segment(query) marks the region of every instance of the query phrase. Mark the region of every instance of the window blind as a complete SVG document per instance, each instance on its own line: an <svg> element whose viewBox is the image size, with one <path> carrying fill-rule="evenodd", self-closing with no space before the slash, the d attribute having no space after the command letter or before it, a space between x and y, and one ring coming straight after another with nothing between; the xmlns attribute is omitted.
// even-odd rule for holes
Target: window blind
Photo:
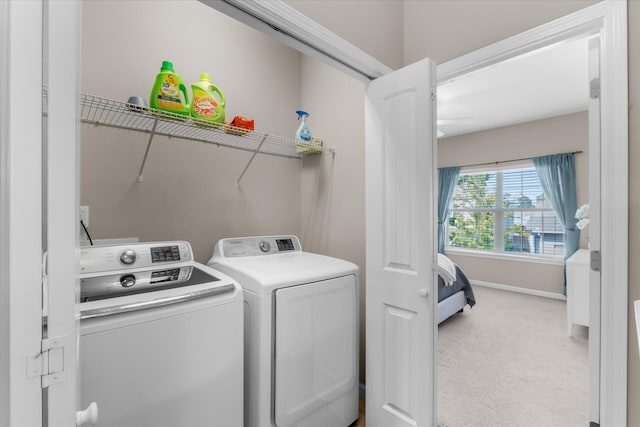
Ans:
<svg viewBox="0 0 640 427"><path fill-rule="evenodd" d="M452 199L448 227L448 242L450 246L488 251L507 252L551 256L562 256L564 248L563 241L564 230L544 194L534 167L477 173L461 174Z"/></svg>

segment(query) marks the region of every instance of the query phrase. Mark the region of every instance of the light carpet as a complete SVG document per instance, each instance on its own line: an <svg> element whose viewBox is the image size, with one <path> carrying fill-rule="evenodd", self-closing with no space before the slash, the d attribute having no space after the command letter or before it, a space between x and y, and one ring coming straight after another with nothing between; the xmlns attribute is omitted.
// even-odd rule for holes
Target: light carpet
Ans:
<svg viewBox="0 0 640 427"><path fill-rule="evenodd" d="M558 300L475 286L476 306L452 317L439 325L438 411L439 427L525 426L554 427L588 426L588 328L574 325L572 339L566 336L566 301Z"/></svg>

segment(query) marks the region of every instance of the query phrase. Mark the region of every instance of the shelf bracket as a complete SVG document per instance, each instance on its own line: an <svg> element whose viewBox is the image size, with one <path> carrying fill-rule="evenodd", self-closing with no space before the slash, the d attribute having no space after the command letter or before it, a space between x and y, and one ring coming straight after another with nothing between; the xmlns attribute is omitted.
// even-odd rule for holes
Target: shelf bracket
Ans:
<svg viewBox="0 0 640 427"><path fill-rule="evenodd" d="M155 133L158 121L158 117L156 117L154 121L148 141L145 153L142 162L136 181L138 182L142 182L143 180L143 172L152 141L155 135Z"/></svg>
<svg viewBox="0 0 640 427"><path fill-rule="evenodd" d="M269 135L265 134L262 139L255 151L253 153L247 164L239 177L236 182L236 187L239 188L240 186L240 182L246 172L256 156Z"/></svg>

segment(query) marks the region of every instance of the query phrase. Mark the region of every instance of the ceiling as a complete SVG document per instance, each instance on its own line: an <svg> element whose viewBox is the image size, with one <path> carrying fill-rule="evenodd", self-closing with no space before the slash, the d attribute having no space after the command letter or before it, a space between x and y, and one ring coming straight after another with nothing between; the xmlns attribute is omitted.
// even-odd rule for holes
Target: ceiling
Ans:
<svg viewBox="0 0 640 427"><path fill-rule="evenodd" d="M587 110L589 97L588 70L588 37L546 47L459 77L438 86L438 134L443 138L500 127Z"/></svg>

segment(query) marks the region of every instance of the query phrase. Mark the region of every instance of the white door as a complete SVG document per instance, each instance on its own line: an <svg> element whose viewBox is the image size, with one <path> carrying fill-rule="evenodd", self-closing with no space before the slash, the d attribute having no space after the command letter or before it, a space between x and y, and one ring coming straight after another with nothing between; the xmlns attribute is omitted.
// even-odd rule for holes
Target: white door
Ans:
<svg viewBox="0 0 640 427"><path fill-rule="evenodd" d="M435 62L426 59L372 81L367 90L365 100L366 160L366 308L366 373L367 395L366 403L367 425L372 427L407 426L435 426L437 417L435 405L436 385L434 350L437 337L437 292L435 288L436 218L436 147L435 143L436 103Z"/></svg>
<svg viewBox="0 0 640 427"><path fill-rule="evenodd" d="M600 119L600 96L599 92L600 70L600 37L594 37L589 42L589 78L592 89L588 110L589 136L589 180L590 222L587 229L582 232L588 231L590 251L599 251L601 246L600 231L600 182L601 176L600 157L601 144ZM600 419L600 324L601 319L600 312L600 271L589 269L589 386L589 422L599 423Z"/></svg>

